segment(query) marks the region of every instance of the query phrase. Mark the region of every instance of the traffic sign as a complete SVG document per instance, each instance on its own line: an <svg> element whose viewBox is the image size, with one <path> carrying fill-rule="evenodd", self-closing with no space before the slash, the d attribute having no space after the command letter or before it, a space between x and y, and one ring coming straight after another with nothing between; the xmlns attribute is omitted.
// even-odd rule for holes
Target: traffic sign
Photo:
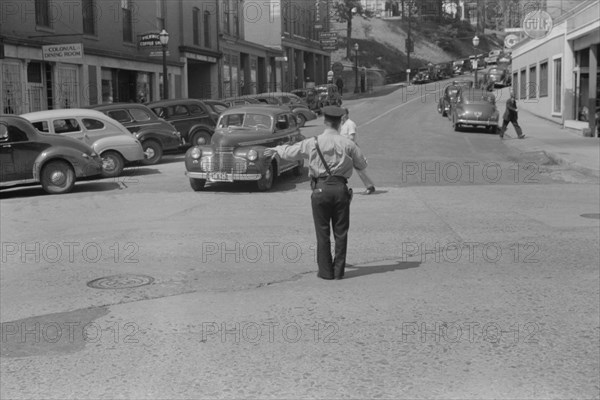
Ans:
<svg viewBox="0 0 600 400"><path fill-rule="evenodd" d="M335 74L340 75L343 71L344 67L342 63L338 62L334 62L332 66L332 70Z"/></svg>

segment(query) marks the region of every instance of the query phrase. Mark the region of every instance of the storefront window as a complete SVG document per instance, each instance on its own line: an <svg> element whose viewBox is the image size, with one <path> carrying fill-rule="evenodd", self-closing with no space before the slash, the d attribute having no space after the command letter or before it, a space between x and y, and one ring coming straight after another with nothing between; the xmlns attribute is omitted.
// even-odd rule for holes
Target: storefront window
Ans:
<svg viewBox="0 0 600 400"><path fill-rule="evenodd" d="M113 86L112 71L107 69L102 69L101 74L102 96L102 103L113 103Z"/></svg>
<svg viewBox="0 0 600 400"><path fill-rule="evenodd" d="M58 77L56 99L57 108L73 108L79 106L77 88L79 87L78 80L78 67L73 65L58 66Z"/></svg>
<svg viewBox="0 0 600 400"><path fill-rule="evenodd" d="M137 76L136 85L136 102L143 103L150 101L152 99L151 84L151 77L149 73L138 72Z"/></svg>
<svg viewBox="0 0 600 400"><path fill-rule="evenodd" d="M2 108L1 112L7 114L20 114L23 112L22 107L22 88L19 64L14 64L6 62L2 65Z"/></svg>
<svg viewBox="0 0 600 400"><path fill-rule="evenodd" d="M561 105L562 101L562 60L563 59L559 58L554 60L554 79L553 92L554 96L553 107L553 113L562 113L562 107Z"/></svg>

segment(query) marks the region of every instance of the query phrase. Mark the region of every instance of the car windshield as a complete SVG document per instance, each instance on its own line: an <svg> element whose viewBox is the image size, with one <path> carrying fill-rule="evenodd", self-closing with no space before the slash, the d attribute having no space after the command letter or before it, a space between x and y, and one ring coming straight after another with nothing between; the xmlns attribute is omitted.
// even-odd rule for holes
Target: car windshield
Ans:
<svg viewBox="0 0 600 400"><path fill-rule="evenodd" d="M262 114L246 113L236 113L232 114L223 115L219 121L218 128L242 129L246 128L265 129L271 129L272 123L272 119L270 116Z"/></svg>
<svg viewBox="0 0 600 400"><path fill-rule="evenodd" d="M495 97L492 93L480 90L470 90L468 91L464 91L462 95L463 102L466 104L477 104L488 103L495 104Z"/></svg>

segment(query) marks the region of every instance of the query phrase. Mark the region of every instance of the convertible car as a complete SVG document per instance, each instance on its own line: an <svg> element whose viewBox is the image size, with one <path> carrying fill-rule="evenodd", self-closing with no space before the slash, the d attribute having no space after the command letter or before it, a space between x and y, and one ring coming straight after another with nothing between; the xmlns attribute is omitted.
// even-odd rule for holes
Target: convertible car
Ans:
<svg viewBox="0 0 600 400"><path fill-rule="evenodd" d="M451 104L451 119L454 130L457 131L462 127L469 126L475 128L483 127L491 132L496 133L499 121L499 113L495 103L495 96L490 92L480 89L463 87L459 89L455 99Z"/></svg>
<svg viewBox="0 0 600 400"><path fill-rule="evenodd" d="M255 181L259 191L265 191L271 188L276 177L287 171L292 171L296 175L301 175L303 168L303 161L286 161L277 157L265 158L263 154L265 148L283 144L292 144L306 139L301 133L295 116L291 111L275 106L242 106L225 110L220 117L210 145L195 146L187 150L185 157L186 174L194 191L203 190L207 182Z"/></svg>

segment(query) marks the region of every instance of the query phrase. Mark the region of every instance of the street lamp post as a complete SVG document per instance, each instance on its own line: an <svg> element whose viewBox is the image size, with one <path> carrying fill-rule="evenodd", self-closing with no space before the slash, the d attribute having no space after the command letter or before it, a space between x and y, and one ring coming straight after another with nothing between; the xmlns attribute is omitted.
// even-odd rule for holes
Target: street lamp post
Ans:
<svg viewBox="0 0 600 400"><path fill-rule="evenodd" d="M359 83L358 74L358 56L359 44L357 43L354 44L355 56L355 86L354 93L360 93Z"/></svg>
<svg viewBox="0 0 600 400"><path fill-rule="evenodd" d="M474 47L475 53L474 65L475 69L475 73L474 78L475 82L474 83L474 87L478 88L478 66L477 49L477 45L478 47L480 41L478 37L474 36L472 40L472 43Z"/></svg>
<svg viewBox="0 0 600 400"><path fill-rule="evenodd" d="M167 64L166 59L167 47L169 39L169 34L165 29L161 29L163 30L159 34L159 39L162 46L162 50L163 72L163 99L168 99L169 95L168 85L167 70Z"/></svg>

